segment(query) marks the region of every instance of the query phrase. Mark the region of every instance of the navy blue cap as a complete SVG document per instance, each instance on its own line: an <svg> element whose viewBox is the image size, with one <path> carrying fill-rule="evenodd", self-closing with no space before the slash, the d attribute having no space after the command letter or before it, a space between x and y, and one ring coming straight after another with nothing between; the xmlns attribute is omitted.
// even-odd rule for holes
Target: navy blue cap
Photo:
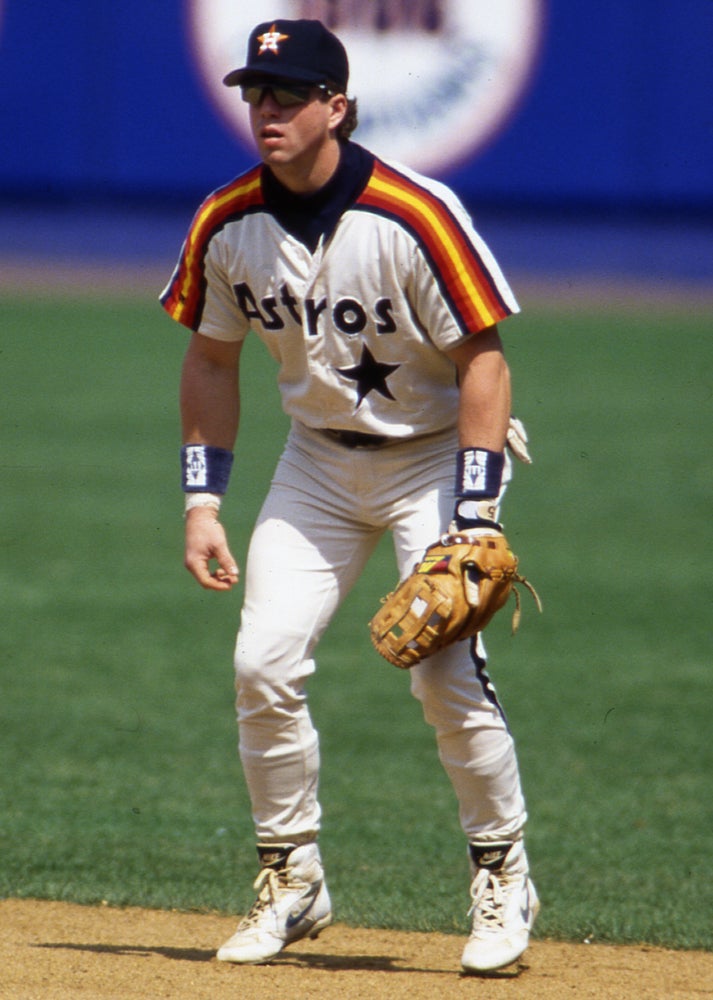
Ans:
<svg viewBox="0 0 713 1000"><path fill-rule="evenodd" d="M292 20L278 19L260 24L252 31L248 42L247 65L224 76L223 83L227 86L236 86L253 80L276 79L318 84L330 81L338 85L345 93L348 83L349 69L347 53L341 41L319 21L306 19Z"/></svg>

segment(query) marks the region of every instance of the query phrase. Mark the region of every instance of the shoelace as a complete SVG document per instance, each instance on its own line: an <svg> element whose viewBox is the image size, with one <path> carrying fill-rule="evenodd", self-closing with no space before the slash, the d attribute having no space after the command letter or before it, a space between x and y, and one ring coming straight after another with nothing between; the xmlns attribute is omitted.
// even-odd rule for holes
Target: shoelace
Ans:
<svg viewBox="0 0 713 1000"><path fill-rule="evenodd" d="M503 919L505 894L499 877L486 869L481 869L474 880L471 887L471 894L472 904L469 911L469 916L475 916L474 924L488 928L503 927Z"/></svg>
<svg viewBox="0 0 713 1000"><path fill-rule="evenodd" d="M297 879L291 878L291 869L285 869L279 872L271 868L264 868L259 873L253 885L257 897L251 908L240 923L239 929L245 929L258 923L266 909L270 908L276 900L280 892L290 888L307 888L306 884Z"/></svg>

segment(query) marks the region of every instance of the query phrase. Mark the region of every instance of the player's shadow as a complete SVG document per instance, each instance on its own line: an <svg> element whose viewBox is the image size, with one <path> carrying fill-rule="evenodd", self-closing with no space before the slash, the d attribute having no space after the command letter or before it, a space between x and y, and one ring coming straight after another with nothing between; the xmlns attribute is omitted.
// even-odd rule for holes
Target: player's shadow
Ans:
<svg viewBox="0 0 713 1000"><path fill-rule="evenodd" d="M158 955L172 960L198 962L208 962L215 957L215 949L179 948L158 946L89 944L62 942L46 942L32 946L39 948L54 950L65 950L103 954L145 956Z"/></svg>
<svg viewBox="0 0 713 1000"><path fill-rule="evenodd" d="M280 954L272 961L273 966L287 965L335 971L343 970L356 971L416 972L431 973L447 970L428 969L411 967L389 956L370 955L358 956L305 953L294 951ZM157 955L175 961L209 962L215 959L215 950L191 948L113 944L89 944L62 942L48 942L33 946L39 948L85 952L100 954L146 956Z"/></svg>
<svg viewBox="0 0 713 1000"><path fill-rule="evenodd" d="M330 970L375 971L407 972L436 970L417 970L397 963L395 959L387 956L340 956L336 955L292 952L282 954L276 957L271 964L278 965L292 965ZM156 955L175 961L209 962L215 959L215 949L184 948L115 944L90 944L62 942L46 942L33 946L38 948L58 950L65 950L103 954L142 956Z"/></svg>
<svg viewBox="0 0 713 1000"><path fill-rule="evenodd" d="M288 965L333 971L352 971L385 972L433 975L453 974L453 967L427 967L407 964L402 960L384 956L344 956L328 954L290 952L281 953L274 961L274 965ZM529 967L521 962L508 968L485 973L460 973L461 978L513 979L518 977Z"/></svg>
<svg viewBox="0 0 713 1000"><path fill-rule="evenodd" d="M388 972L397 973L410 972L435 973L443 970L417 968L404 964L402 960L382 955L345 955L323 954L308 952L290 951L281 953L274 961L275 965L290 965L300 967L330 971L347 971Z"/></svg>
<svg viewBox="0 0 713 1000"><path fill-rule="evenodd" d="M426 968L422 966L407 964L403 960L383 955L339 955L292 951L280 953L270 964L276 967L288 965L335 972L341 971L385 972L433 975L452 974L453 968ZM157 955L171 960L208 963L215 960L215 949L181 948L159 946L91 944L54 942L47 942L32 946L46 949L65 950L103 954L145 956ZM516 978L528 967L521 963L506 969L484 974L479 974L474 978L509 979ZM471 978L471 975L462 974L462 978Z"/></svg>

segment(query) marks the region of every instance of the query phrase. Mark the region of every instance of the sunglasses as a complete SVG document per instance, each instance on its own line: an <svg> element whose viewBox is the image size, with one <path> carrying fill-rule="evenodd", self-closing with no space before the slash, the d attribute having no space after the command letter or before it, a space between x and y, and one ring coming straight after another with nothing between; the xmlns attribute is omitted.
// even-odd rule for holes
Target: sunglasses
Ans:
<svg viewBox="0 0 713 1000"><path fill-rule="evenodd" d="M254 84L241 86L241 95L243 100L255 108L259 107L265 95L269 91L277 104L283 108L294 107L309 103L315 89L319 91L321 96L331 96L334 92L324 84L312 85L273 84Z"/></svg>

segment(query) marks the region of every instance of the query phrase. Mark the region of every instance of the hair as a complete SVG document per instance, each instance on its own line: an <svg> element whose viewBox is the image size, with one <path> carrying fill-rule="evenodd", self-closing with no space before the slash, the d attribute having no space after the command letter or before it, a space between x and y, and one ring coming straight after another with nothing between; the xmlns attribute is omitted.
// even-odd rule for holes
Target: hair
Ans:
<svg viewBox="0 0 713 1000"><path fill-rule="evenodd" d="M339 139L347 141L358 126L358 107L356 98L347 98L347 110L345 116L340 125L337 131Z"/></svg>
<svg viewBox="0 0 713 1000"><path fill-rule="evenodd" d="M337 130L337 136L340 140L345 141L349 139L358 126L358 104L356 98L347 98L347 109L344 117ZM327 85L329 92L324 98L345 92L344 88L338 84L328 80Z"/></svg>

